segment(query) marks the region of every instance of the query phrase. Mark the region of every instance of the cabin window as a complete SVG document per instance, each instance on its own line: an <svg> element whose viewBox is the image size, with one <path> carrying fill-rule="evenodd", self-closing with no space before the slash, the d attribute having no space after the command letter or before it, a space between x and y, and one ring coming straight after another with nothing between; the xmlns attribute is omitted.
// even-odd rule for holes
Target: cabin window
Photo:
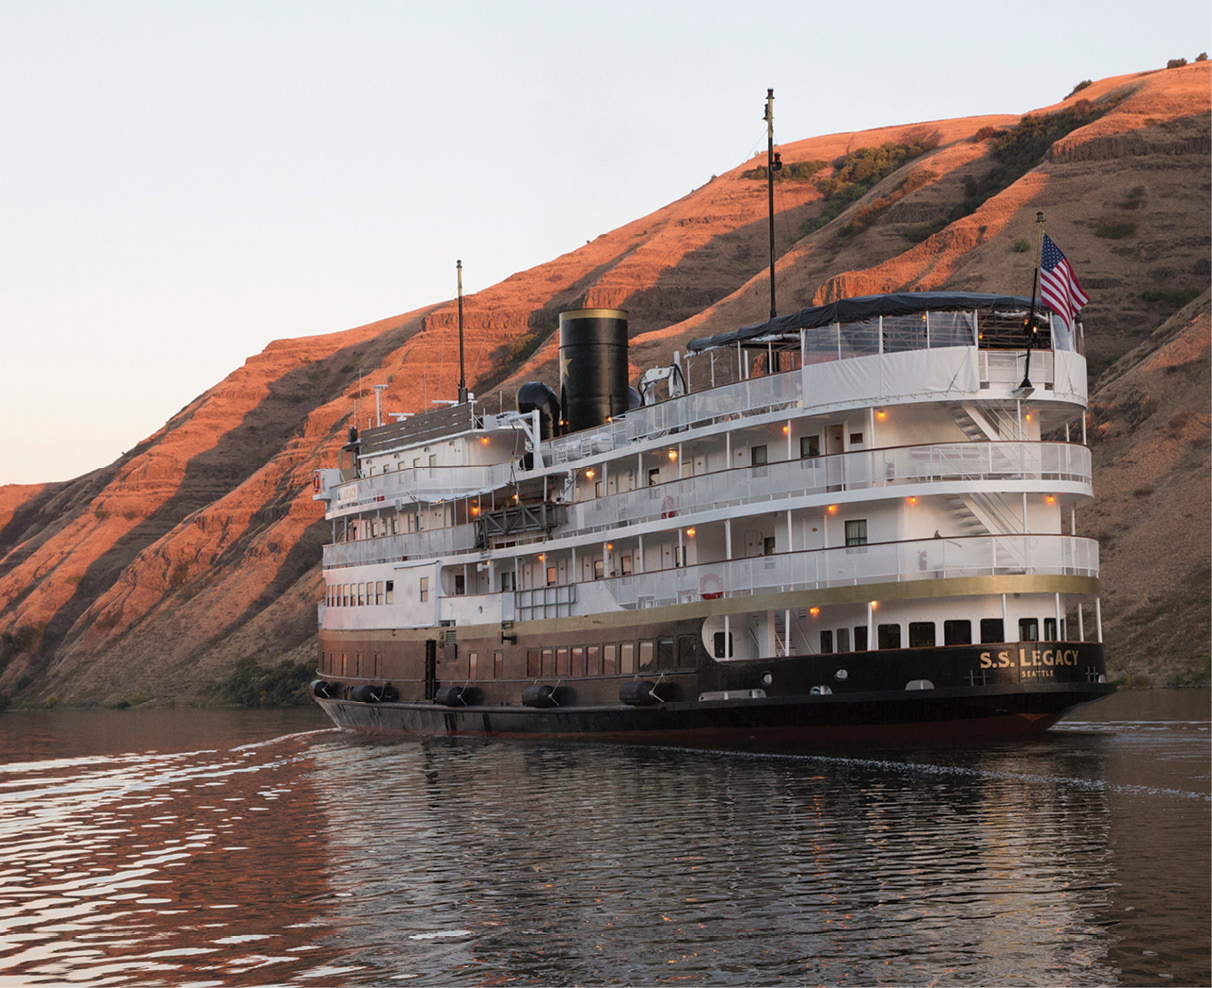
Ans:
<svg viewBox="0 0 1212 988"><path fill-rule="evenodd" d="M553 649L549 648L541 649L541 676L548 677L555 675L555 654Z"/></svg>
<svg viewBox="0 0 1212 988"><path fill-rule="evenodd" d="M366 584L360 581L357 585L357 604L360 606L364 606L366 602Z"/></svg>
<svg viewBox="0 0 1212 988"><path fill-rule="evenodd" d="M971 620L949 620L944 622L944 644L949 646L954 645L966 645L972 643L972 637Z"/></svg>
<svg viewBox="0 0 1212 988"><path fill-rule="evenodd" d="M855 433L850 433L849 438L850 445L859 445L863 443L863 432L857 432Z"/></svg>
<svg viewBox="0 0 1212 988"><path fill-rule="evenodd" d="M454 595L465 595L465 577L462 573L454 575Z"/></svg>
<svg viewBox="0 0 1212 988"><path fill-rule="evenodd" d="M675 669L675 661L674 640L671 638L660 638L657 642L657 668L662 671Z"/></svg>
<svg viewBox="0 0 1212 988"><path fill-rule="evenodd" d="M468 654L468 678L473 679L478 678L479 668L479 653L476 651L470 651Z"/></svg>
<svg viewBox="0 0 1212 988"><path fill-rule="evenodd" d="M850 628L839 628L837 631L837 651L842 652L846 652L850 651Z"/></svg>
<svg viewBox="0 0 1212 988"><path fill-rule="evenodd" d="M602 481L598 480L599 481L595 481L594 488L594 495L599 498L603 496L603 486Z"/></svg>
<svg viewBox="0 0 1212 988"><path fill-rule="evenodd" d="M513 571L504 571L499 574L500 580L500 588L501 592L512 592L514 589L514 579L515 575Z"/></svg>
<svg viewBox="0 0 1212 988"><path fill-rule="evenodd" d="M655 468L650 468L648 471L648 486L657 486L660 482L660 467Z"/></svg>
<svg viewBox="0 0 1212 988"><path fill-rule="evenodd" d="M820 435L809 435L800 438L800 458L806 458L816 457L820 455Z"/></svg>
<svg viewBox="0 0 1212 988"><path fill-rule="evenodd" d="M1039 641L1039 623L1037 618L1031 618L1023 618L1019 620L1019 641Z"/></svg>
<svg viewBox="0 0 1212 988"><path fill-rule="evenodd" d="M1056 641L1061 640L1057 633L1058 631L1057 622L1055 618L1045 618L1043 623L1044 631L1043 638L1047 641Z"/></svg>
<svg viewBox="0 0 1212 988"><path fill-rule="evenodd" d="M601 651L600 647L596 645L586 647L586 659L585 674L588 676L599 676L602 672Z"/></svg>
<svg viewBox="0 0 1212 988"><path fill-rule="evenodd" d="M357 651L355 659L355 676L360 678L364 676L364 668L363 663L364 657L364 653Z"/></svg>
<svg viewBox="0 0 1212 988"><path fill-rule="evenodd" d="M756 467L767 465L768 461L768 451L766 445L756 445L751 448L751 465Z"/></svg>
<svg viewBox="0 0 1212 988"><path fill-rule="evenodd" d="M504 653L501 651L495 651L493 659L493 667L492 674L493 678L498 679L503 678Z"/></svg>
<svg viewBox="0 0 1212 988"><path fill-rule="evenodd" d="M348 675L349 672L348 667L348 657L346 652L341 652L341 675Z"/></svg>
<svg viewBox="0 0 1212 988"><path fill-rule="evenodd" d="M868 630L866 626L856 626L854 630L855 651L866 651L868 648Z"/></svg>
<svg viewBox="0 0 1212 988"><path fill-rule="evenodd" d="M571 671L571 675L575 677L580 677L586 675L585 658L585 650L583 646L577 646L572 648L571 655L572 664Z"/></svg>
<svg viewBox="0 0 1212 988"><path fill-rule="evenodd" d="M616 674L618 670L618 646L613 643L603 645L603 674L608 676Z"/></svg>
<svg viewBox="0 0 1212 988"><path fill-rule="evenodd" d="M776 553L776 538L772 536L763 538L763 554L768 556Z"/></svg>
<svg viewBox="0 0 1212 988"><path fill-rule="evenodd" d="M934 622L909 622L909 646L913 648L934 646L936 642L936 631Z"/></svg>
<svg viewBox="0 0 1212 988"><path fill-rule="evenodd" d="M678 638L678 669L693 670L697 667L698 647L698 637L690 635L683 635Z"/></svg>
<svg viewBox="0 0 1212 988"><path fill-rule="evenodd" d="M429 577L421 577L419 583L419 599L422 603L428 601L429 597Z"/></svg>
<svg viewBox="0 0 1212 988"><path fill-rule="evenodd" d="M561 647L556 650L556 675L561 677L570 675L569 658L569 649L565 647Z"/></svg>
<svg viewBox="0 0 1212 988"><path fill-rule="evenodd" d="M382 605L384 601L385 584L384 581L377 581L375 585L375 605Z"/></svg>
<svg viewBox="0 0 1212 988"><path fill-rule="evenodd" d="M867 522L864 518L856 520L850 520L845 522L845 545L848 547L853 547L866 545L868 541Z"/></svg>
<svg viewBox="0 0 1212 988"><path fill-rule="evenodd" d="M827 653L832 653L834 649L833 634L832 630L822 630L820 633L820 651L822 654Z"/></svg>
<svg viewBox="0 0 1212 988"><path fill-rule="evenodd" d="M631 575L633 571L633 563L631 554L625 554L620 557L619 562L621 574L625 576Z"/></svg>
<svg viewBox="0 0 1212 988"><path fill-rule="evenodd" d="M654 642L651 640L641 640L639 644L639 663L638 668L640 672L653 671L655 668L655 653Z"/></svg>
<svg viewBox="0 0 1212 988"><path fill-rule="evenodd" d="M385 583L385 595L384 599L386 604L392 604L394 600L394 580L387 580Z"/></svg>
<svg viewBox="0 0 1212 988"><path fill-rule="evenodd" d="M605 574L605 565L603 559L595 559L593 565L593 577L595 580L599 580L603 578Z"/></svg>
<svg viewBox="0 0 1212 988"><path fill-rule="evenodd" d="M714 658L721 659L730 657L732 653L732 633L720 631L714 633L713 648Z"/></svg>
<svg viewBox="0 0 1212 988"><path fill-rule="evenodd" d="M880 624L877 628L877 647L881 649L899 648L901 645L901 629L899 624Z"/></svg>
<svg viewBox="0 0 1212 988"><path fill-rule="evenodd" d="M552 586L556 584L557 577L556 574L556 569L553 565L546 568L546 583L548 586Z"/></svg>
<svg viewBox="0 0 1212 988"><path fill-rule="evenodd" d="M1003 620L999 618L992 619L988 618L980 620L980 637L981 643L1000 643L1005 641Z"/></svg>
<svg viewBox="0 0 1212 988"><path fill-rule="evenodd" d="M526 674L528 678L537 679L540 675L539 650L535 649L528 649L526 654L527 658Z"/></svg>
<svg viewBox="0 0 1212 988"><path fill-rule="evenodd" d="M635 646L633 642L625 642L620 645L620 674L627 675L633 674L636 670L635 663Z"/></svg>

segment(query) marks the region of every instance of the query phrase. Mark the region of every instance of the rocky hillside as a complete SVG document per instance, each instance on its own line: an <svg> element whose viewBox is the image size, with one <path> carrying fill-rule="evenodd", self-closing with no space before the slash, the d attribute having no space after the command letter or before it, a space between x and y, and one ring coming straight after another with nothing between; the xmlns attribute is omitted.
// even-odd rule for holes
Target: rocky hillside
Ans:
<svg viewBox="0 0 1212 988"><path fill-rule="evenodd" d="M1041 210L1093 299L1084 313L1095 389L1091 431L1100 500L1084 520L1103 540L1105 634L1112 668L1138 682L1189 682L1208 675L1209 419L1209 62L1098 81L1030 114L929 122L781 144L784 167L776 187L779 311L843 296L897 290L957 289L1030 293L1036 212ZM309 492L312 467L328 465L354 416L364 425L376 384L386 384L390 411L415 411L456 390L455 305L448 302L333 335L273 342L110 466L63 484L0 487L0 695L17 703L199 700L246 657L265 665L313 656L320 552L328 530ZM519 381L555 378L555 335L558 311L583 305L628 308L636 373L698 336L762 320L769 310L764 154L652 214L464 300L469 385L490 405L511 402Z"/></svg>

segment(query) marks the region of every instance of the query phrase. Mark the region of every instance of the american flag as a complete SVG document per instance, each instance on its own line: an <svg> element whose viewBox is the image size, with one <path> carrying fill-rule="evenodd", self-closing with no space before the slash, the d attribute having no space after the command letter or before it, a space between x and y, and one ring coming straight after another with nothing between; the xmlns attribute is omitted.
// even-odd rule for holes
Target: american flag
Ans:
<svg viewBox="0 0 1212 988"><path fill-rule="evenodd" d="M1043 234L1040 263L1040 293L1044 303L1063 319L1067 327L1071 327L1082 307L1089 302L1089 298L1083 291L1071 267L1063 254L1050 238Z"/></svg>

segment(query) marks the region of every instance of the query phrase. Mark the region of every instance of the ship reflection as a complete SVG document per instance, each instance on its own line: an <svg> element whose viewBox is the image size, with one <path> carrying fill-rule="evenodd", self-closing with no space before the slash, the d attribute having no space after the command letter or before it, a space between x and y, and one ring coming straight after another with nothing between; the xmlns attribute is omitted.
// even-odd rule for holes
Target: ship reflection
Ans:
<svg viewBox="0 0 1212 988"><path fill-rule="evenodd" d="M662 749L445 740L399 745L352 738L315 754L341 929L362 945L350 962L430 983L487 983L536 979L545 983L662 982L768 983L780 979L873 983L943 979L966 983L1113 983L1117 978L1116 894L1120 882L1111 805L1116 789L1101 782L1109 755L1108 736L1095 732L1000 747L929 749L860 757L746 755Z"/></svg>

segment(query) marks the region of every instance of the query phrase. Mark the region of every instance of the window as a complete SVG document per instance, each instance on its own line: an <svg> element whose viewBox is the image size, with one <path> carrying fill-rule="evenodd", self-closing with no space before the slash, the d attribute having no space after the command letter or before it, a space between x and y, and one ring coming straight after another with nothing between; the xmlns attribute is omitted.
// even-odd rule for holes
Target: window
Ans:
<svg viewBox="0 0 1212 988"><path fill-rule="evenodd" d="M1060 640L1057 633L1057 622L1055 618L1045 618L1043 623L1044 631L1044 640L1049 641L1056 641Z"/></svg>
<svg viewBox="0 0 1212 988"><path fill-rule="evenodd" d="M454 591L455 595L465 595L465 577L462 573L454 575Z"/></svg>
<svg viewBox="0 0 1212 988"><path fill-rule="evenodd" d="M474 679L478 678L479 666L479 654L476 650L468 653L468 675L470 679Z"/></svg>
<svg viewBox="0 0 1212 988"><path fill-rule="evenodd" d="M909 622L909 647L913 648L934 646L936 642L936 630L934 622Z"/></svg>
<svg viewBox="0 0 1212 988"><path fill-rule="evenodd" d="M553 649L549 648L545 648L541 650L541 675L544 677L549 677L555 674L555 654Z"/></svg>
<svg viewBox="0 0 1212 988"><path fill-rule="evenodd" d="M683 635L678 638L678 669L693 670L697 665L699 639L692 635Z"/></svg>
<svg viewBox="0 0 1212 988"><path fill-rule="evenodd" d="M840 628L837 632L837 651L842 652L846 652L850 651L850 628Z"/></svg>
<svg viewBox="0 0 1212 988"><path fill-rule="evenodd" d="M721 631L714 633L713 648L713 653L716 658L729 658L732 654L732 636L731 632L726 633Z"/></svg>
<svg viewBox="0 0 1212 988"><path fill-rule="evenodd" d="M364 606L366 602L366 584L360 581L357 585L357 602L358 606Z"/></svg>
<svg viewBox="0 0 1212 988"><path fill-rule="evenodd" d="M625 642L620 645L620 672L624 675L629 675L635 673L635 647L633 642Z"/></svg>
<svg viewBox="0 0 1212 988"><path fill-rule="evenodd" d="M751 448L751 466L766 466L768 462L768 451L766 445L756 445Z"/></svg>
<svg viewBox="0 0 1212 988"><path fill-rule="evenodd" d="M497 679L502 678L503 674L504 655L502 651L494 651L492 676Z"/></svg>
<svg viewBox="0 0 1212 988"><path fill-rule="evenodd" d="M820 455L820 435L812 435L800 437L800 454L801 458L805 458L816 457Z"/></svg>
<svg viewBox="0 0 1212 988"><path fill-rule="evenodd" d="M421 577L419 585L419 598L421 602L426 602L429 597L429 577Z"/></svg>
<svg viewBox="0 0 1212 988"><path fill-rule="evenodd" d="M384 601L384 588L385 586L384 581L376 581L375 586L375 605L382 605Z"/></svg>
<svg viewBox="0 0 1212 988"><path fill-rule="evenodd" d="M1033 618L1023 618L1019 620L1019 641L1039 641L1039 626L1038 619Z"/></svg>
<svg viewBox="0 0 1212 988"><path fill-rule="evenodd" d="M881 624L877 626L877 647L881 649L899 648L901 645L901 629L899 624Z"/></svg>
<svg viewBox="0 0 1212 988"><path fill-rule="evenodd" d="M596 676L600 675L602 671L601 656L601 651L600 647L596 645L586 647L586 661L585 674L589 676Z"/></svg>
<svg viewBox="0 0 1212 988"><path fill-rule="evenodd" d="M821 654L830 653L834 651L833 633L832 630L822 630L820 633L820 650Z"/></svg>
<svg viewBox="0 0 1212 988"><path fill-rule="evenodd" d="M639 671L653 671L655 668L655 652L653 640L641 640L639 644Z"/></svg>
<svg viewBox="0 0 1212 988"><path fill-rule="evenodd" d="M855 651L866 651L868 648L868 630L866 626L860 626L854 628Z"/></svg>
<svg viewBox="0 0 1212 988"><path fill-rule="evenodd" d="M605 565L603 559L595 559L593 565L593 577L595 580L599 580L603 578L605 574Z"/></svg>
<svg viewBox="0 0 1212 988"><path fill-rule="evenodd" d="M526 676L533 679L540 677L539 652L537 649L528 649L526 653L527 657Z"/></svg>
<svg viewBox="0 0 1212 988"><path fill-rule="evenodd" d="M675 669L675 661L674 640L671 638L660 638L657 642L657 668L662 671Z"/></svg>
<svg viewBox="0 0 1212 988"><path fill-rule="evenodd" d="M633 571L632 564L632 558L631 554L625 554L619 558L620 571L623 576L631 575Z"/></svg>
<svg viewBox="0 0 1212 988"><path fill-rule="evenodd" d="M499 574L501 592L512 592L514 588L515 573L511 571L504 571Z"/></svg>
<svg viewBox="0 0 1212 988"><path fill-rule="evenodd" d="M866 545L868 541L867 528L867 521L864 519L845 521L845 546L850 547Z"/></svg>
<svg viewBox="0 0 1212 988"><path fill-rule="evenodd" d="M771 555L775 554L776 548L776 538L772 536L763 538L763 555Z"/></svg>
<svg viewBox="0 0 1212 988"><path fill-rule="evenodd" d="M863 442L863 432L858 432L856 433L850 433L849 440L851 445L862 444Z"/></svg>
<svg viewBox="0 0 1212 988"><path fill-rule="evenodd" d="M385 582L385 604L392 604L394 600L394 580L389 580Z"/></svg>
<svg viewBox="0 0 1212 988"><path fill-rule="evenodd" d="M572 648L571 653L572 666L571 667L571 675L575 677L580 677L586 675L585 658L585 650L583 646L577 646Z"/></svg>
<svg viewBox="0 0 1212 988"><path fill-rule="evenodd" d="M1001 618L992 619L987 618L980 621L980 636L981 643L1000 643L1005 641L1003 621Z"/></svg>
<svg viewBox="0 0 1212 988"><path fill-rule="evenodd" d="M655 468L650 468L648 471L648 486L657 486L660 482L660 467Z"/></svg>
<svg viewBox="0 0 1212 988"><path fill-rule="evenodd" d="M946 620L944 624L944 645L964 645L972 643L972 635L971 620Z"/></svg>
<svg viewBox="0 0 1212 988"><path fill-rule="evenodd" d="M556 584L556 569L553 565L546 568L546 585L551 586Z"/></svg>
<svg viewBox="0 0 1212 988"><path fill-rule="evenodd" d="M618 669L618 646L612 642L603 646L603 674L608 676L615 675Z"/></svg>
<svg viewBox="0 0 1212 988"><path fill-rule="evenodd" d="M569 656L569 649L565 647L556 649L555 672L557 676L562 677L570 675Z"/></svg>

